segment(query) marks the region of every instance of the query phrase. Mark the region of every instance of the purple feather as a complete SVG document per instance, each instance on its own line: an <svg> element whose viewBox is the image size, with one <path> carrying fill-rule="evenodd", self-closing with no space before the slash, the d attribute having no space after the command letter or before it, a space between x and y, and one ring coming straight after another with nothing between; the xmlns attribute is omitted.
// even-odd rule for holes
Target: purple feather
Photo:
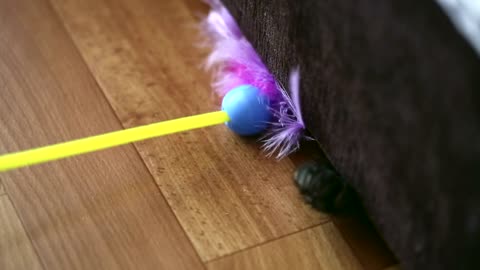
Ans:
<svg viewBox="0 0 480 270"><path fill-rule="evenodd" d="M281 159L298 149L300 140L304 137L305 126L301 114L299 95L299 73L298 69L293 70L290 76L290 89L293 100L288 95L287 91L277 83L274 77L268 70L250 43L244 36L233 18L225 7L217 0L208 0L207 2L212 8L208 15L205 19L203 25L210 43L212 50L206 61L206 67L213 71L213 88L222 97L232 89L240 85L249 84L259 88L262 93L268 96L272 104L271 108L274 118L270 128L262 138L263 144L262 148L270 156L277 152L277 158Z"/></svg>
<svg viewBox="0 0 480 270"><path fill-rule="evenodd" d="M223 97L227 92L236 87L245 84L249 84L258 88L269 97L272 102L277 101L280 96L276 86L275 80L253 48L248 40L244 37L235 21L226 8L221 5L218 1L206 1L213 7L204 22L204 27L210 40L211 45L213 46L212 51L206 62L206 67L214 71L214 82L212 86L219 95Z"/></svg>
<svg viewBox="0 0 480 270"><path fill-rule="evenodd" d="M299 81L300 77L298 67L291 72L289 85L291 90L291 99L285 89L279 85L278 89L282 94L283 99L279 103L277 107L272 109L274 117L277 121L272 123L270 130L263 136L263 150L266 151L268 156L272 156L275 152L277 154L276 158L280 159L298 150L300 146L300 142L301 138L310 139L312 138L305 136L305 126L301 112L299 90Z"/></svg>

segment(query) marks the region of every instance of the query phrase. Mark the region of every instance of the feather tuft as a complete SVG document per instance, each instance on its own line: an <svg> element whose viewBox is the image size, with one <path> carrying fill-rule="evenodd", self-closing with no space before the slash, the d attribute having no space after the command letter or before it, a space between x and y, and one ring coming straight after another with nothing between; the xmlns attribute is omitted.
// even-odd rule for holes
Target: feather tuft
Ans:
<svg viewBox="0 0 480 270"><path fill-rule="evenodd" d="M283 87L277 83L274 77L268 70L250 43L244 36L232 16L219 0L205 0L212 8L202 24L212 50L206 60L205 67L213 72L213 81L212 86L217 94L222 97L237 86L248 84L255 86L270 99L273 118L270 128L261 139L263 143L262 149L270 156L275 154L278 159L285 157L299 149L301 138L305 138L305 125L301 113L299 93L299 68L294 69L290 75L290 84L291 98Z"/></svg>
<svg viewBox="0 0 480 270"><path fill-rule="evenodd" d="M204 21L203 25L212 47L212 51L206 61L206 68L213 71L213 81L212 86L217 94L222 97L232 89L243 84L249 84L254 86L261 90L261 92L269 97L271 101L275 102L280 96L277 90L275 80L272 74L268 70L250 43L244 36L235 21L226 8L217 1L208 1L212 9Z"/></svg>
<svg viewBox="0 0 480 270"><path fill-rule="evenodd" d="M271 127L267 133L263 136L262 140L263 144L262 149L267 152L267 156L272 156L277 153L276 158L281 159L298 150L300 146L301 139L313 139L305 135L305 126L301 112L299 90L299 81L300 77L298 68L296 68L291 72L289 83L292 98L291 99L286 90L278 84L278 88L282 95L283 99L279 103L277 107L272 109L273 114L276 121L271 123Z"/></svg>

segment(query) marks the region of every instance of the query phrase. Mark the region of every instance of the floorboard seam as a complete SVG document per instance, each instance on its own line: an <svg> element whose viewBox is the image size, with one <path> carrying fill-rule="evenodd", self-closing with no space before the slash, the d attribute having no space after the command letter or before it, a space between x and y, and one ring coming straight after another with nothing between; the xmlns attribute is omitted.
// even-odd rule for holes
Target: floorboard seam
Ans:
<svg viewBox="0 0 480 270"><path fill-rule="evenodd" d="M288 233L284 235L274 238L265 241L236 251L205 261L205 264L211 263L228 257L234 256L239 253L258 247L268 244L275 241L289 237L293 235L298 234L311 229L328 224L329 223L333 223L331 219L327 219L322 221L321 222L304 228L294 232Z"/></svg>
<svg viewBox="0 0 480 270"><path fill-rule="evenodd" d="M22 217L19 213L15 204L14 200L10 198L7 193L0 195L0 198L6 197L6 198L11 204L18 219L19 220L24 233L26 234L27 238L28 239L38 261L42 269L48 269L44 263L30 234L28 230L26 230L26 225L25 227L24 221Z"/></svg>

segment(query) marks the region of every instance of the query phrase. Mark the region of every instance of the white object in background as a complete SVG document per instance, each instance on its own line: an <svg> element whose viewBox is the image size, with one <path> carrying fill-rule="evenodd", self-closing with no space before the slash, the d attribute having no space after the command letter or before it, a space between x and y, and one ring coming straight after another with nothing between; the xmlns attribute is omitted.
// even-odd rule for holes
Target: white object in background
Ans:
<svg viewBox="0 0 480 270"><path fill-rule="evenodd" d="M480 0L436 0L445 11L452 21L460 33L469 41L471 45L476 51L479 56L480 54Z"/></svg>

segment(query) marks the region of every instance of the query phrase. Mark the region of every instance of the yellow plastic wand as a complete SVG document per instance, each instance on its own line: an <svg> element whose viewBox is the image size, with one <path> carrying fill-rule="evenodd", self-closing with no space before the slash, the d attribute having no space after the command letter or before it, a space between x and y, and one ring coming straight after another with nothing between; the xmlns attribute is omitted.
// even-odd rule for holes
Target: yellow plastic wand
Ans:
<svg viewBox="0 0 480 270"><path fill-rule="evenodd" d="M213 112L156 123L108 133L57 144L52 145L0 156L0 172L42 163L91 152L122 145L142 140L189 130L216 125L230 121L228 114L224 111Z"/></svg>

